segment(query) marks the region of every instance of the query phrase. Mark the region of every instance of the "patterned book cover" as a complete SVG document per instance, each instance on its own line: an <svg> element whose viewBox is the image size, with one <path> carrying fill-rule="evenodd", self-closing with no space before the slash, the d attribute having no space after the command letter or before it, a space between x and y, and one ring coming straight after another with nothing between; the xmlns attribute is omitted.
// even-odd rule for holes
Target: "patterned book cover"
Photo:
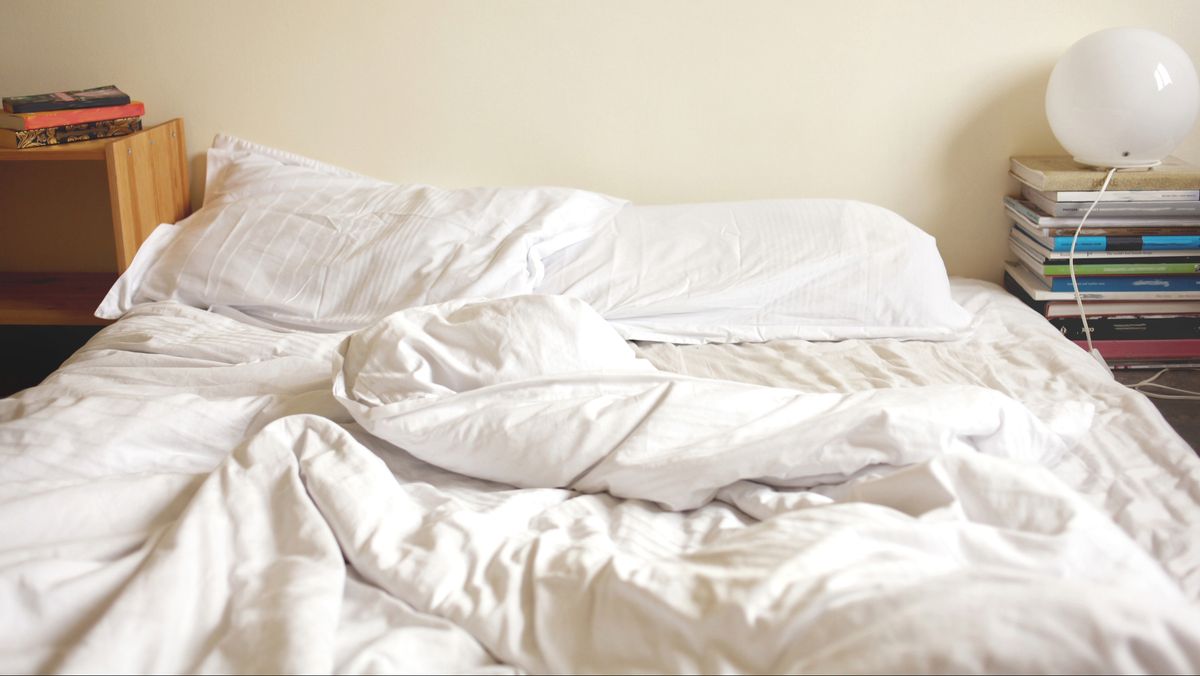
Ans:
<svg viewBox="0 0 1200 676"><path fill-rule="evenodd" d="M73 142L127 135L142 129L141 117L128 117L118 119L38 129L17 131L0 129L0 148L19 149L61 144Z"/></svg>
<svg viewBox="0 0 1200 676"><path fill-rule="evenodd" d="M130 104L130 97L113 85L109 85L89 89L10 97L3 97L2 102L4 110L11 113L26 113L43 111L121 105Z"/></svg>
<svg viewBox="0 0 1200 676"><path fill-rule="evenodd" d="M145 108L143 103L135 101L126 105L39 112L35 113L0 113L0 129L19 130L37 129L130 117L144 116Z"/></svg>
<svg viewBox="0 0 1200 676"><path fill-rule="evenodd" d="M1010 158L1010 170L1017 179L1039 191L1095 191L1100 188L1108 171L1078 164L1069 156L1024 156ZM1175 157L1166 157L1160 165L1148 170L1134 171L1119 171L1115 173L1109 187L1115 191L1154 190L1200 190L1200 168Z"/></svg>

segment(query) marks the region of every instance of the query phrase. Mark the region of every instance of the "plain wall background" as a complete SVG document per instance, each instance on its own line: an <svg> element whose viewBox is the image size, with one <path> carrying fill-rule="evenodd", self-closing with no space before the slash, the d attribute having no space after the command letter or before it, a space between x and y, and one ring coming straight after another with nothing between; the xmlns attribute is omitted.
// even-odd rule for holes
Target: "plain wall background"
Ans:
<svg viewBox="0 0 1200 676"><path fill-rule="evenodd" d="M1200 1L1068 1L858 0L816 2L683 0L322 1L122 1L6 0L0 3L0 94L17 95L114 83L147 104L146 124L186 118L195 203L200 201L204 149L219 131L320 159L384 179L447 186L557 184L591 189L647 203L790 197L838 197L864 200L890 207L935 236L951 274L999 280L1008 226L998 201L1013 188L1006 174L1010 154L1061 153L1044 117L1044 83L1058 56L1076 40L1101 28L1126 25L1157 29L1200 58ZM1194 130L1176 156L1200 163L1200 133Z"/></svg>

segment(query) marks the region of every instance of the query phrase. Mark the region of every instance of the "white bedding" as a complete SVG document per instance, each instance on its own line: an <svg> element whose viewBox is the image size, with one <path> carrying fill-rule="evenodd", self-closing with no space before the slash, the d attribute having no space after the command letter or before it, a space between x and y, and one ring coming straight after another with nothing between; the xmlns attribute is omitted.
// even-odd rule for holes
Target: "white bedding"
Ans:
<svg viewBox="0 0 1200 676"><path fill-rule="evenodd" d="M702 508L723 488L745 479L778 487L810 488L837 483L875 469L907 466L952 453L984 453L1042 463L1055 461L1091 422L1091 405L1065 401L1048 426L1015 400L983 387L946 385L865 390L851 393L816 393L661 372L635 355L613 327L585 302L565 296L521 296L491 301L457 301L400 312L348 337L334 358L334 394L365 430L426 462L460 474L526 488L563 488L647 500L676 511Z"/></svg>
<svg viewBox="0 0 1200 676"><path fill-rule="evenodd" d="M923 396L938 388L986 388L1056 433L1027 438L1063 441L1055 453L1026 452L1024 461L954 450L930 454L911 467L806 491L738 479L718 490L717 499L689 512L666 511L652 502L546 487L516 488L440 469L367 434L332 396L331 365L343 335L278 333L168 302L143 306L100 334L45 383L0 404L0 669L7 671L1158 671L1195 672L1200 660L1200 462L1143 396L1121 386L1032 312L991 284L954 280L955 299L976 316L964 340L934 343L886 340L693 346L641 345L635 351L661 371L820 394L887 391L863 396ZM1094 417L1077 444L1063 420L1064 402L1091 404Z"/></svg>

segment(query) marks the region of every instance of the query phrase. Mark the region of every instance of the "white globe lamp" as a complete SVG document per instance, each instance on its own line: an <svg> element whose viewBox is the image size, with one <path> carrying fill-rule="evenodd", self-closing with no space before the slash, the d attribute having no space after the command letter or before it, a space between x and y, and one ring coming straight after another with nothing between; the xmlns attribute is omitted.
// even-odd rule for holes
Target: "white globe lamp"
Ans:
<svg viewBox="0 0 1200 676"><path fill-rule="evenodd" d="M1136 28L1111 28L1086 36L1071 46L1054 67L1048 83L1045 102L1048 121L1056 138L1078 163L1095 167L1152 168L1178 147L1191 131L1200 113L1200 85L1195 67L1185 51L1169 38L1151 30Z"/></svg>

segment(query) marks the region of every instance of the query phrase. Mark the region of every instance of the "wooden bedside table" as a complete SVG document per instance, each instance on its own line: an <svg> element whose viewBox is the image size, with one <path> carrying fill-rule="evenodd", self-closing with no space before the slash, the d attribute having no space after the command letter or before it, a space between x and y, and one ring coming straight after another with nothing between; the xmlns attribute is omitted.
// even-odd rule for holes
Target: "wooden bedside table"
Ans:
<svg viewBox="0 0 1200 676"><path fill-rule="evenodd" d="M139 246L159 223L178 221L191 211L183 120L175 119L145 130L121 137L18 150L0 149L0 356L0 397L36 384L106 323L92 314L117 277L129 265Z"/></svg>
<svg viewBox="0 0 1200 676"><path fill-rule="evenodd" d="M0 325L82 325L106 323L91 315L118 274L127 268L138 247L159 223L176 221L189 214L190 200L183 120L177 119L127 136L20 150L0 149L0 234L5 244L0 259ZM27 195L55 193L58 199L38 200Z"/></svg>

